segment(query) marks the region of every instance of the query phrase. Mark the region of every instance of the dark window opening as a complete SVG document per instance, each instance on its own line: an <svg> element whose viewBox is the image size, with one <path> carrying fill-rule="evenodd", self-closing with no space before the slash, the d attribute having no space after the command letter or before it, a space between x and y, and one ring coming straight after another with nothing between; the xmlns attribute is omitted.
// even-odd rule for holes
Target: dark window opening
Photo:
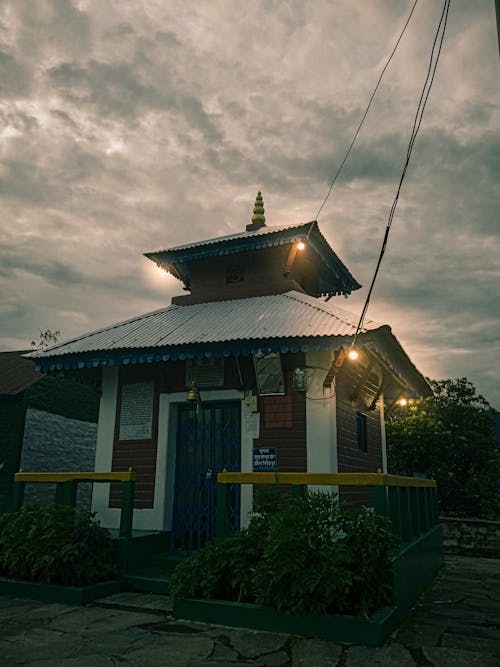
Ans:
<svg viewBox="0 0 500 667"><path fill-rule="evenodd" d="M359 412L356 413L357 437L357 442L358 450L363 452L367 452L367 416Z"/></svg>
<svg viewBox="0 0 500 667"><path fill-rule="evenodd" d="M244 270L243 266L239 265L232 265L227 267L226 274L226 283L235 283L244 281Z"/></svg>

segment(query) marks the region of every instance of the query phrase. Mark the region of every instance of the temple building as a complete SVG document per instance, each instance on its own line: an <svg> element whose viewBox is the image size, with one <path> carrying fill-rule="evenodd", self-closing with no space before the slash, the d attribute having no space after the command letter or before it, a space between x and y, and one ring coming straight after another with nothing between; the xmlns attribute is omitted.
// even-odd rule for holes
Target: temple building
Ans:
<svg viewBox="0 0 500 667"><path fill-rule="evenodd" d="M206 542L214 533L216 474L222 471L340 472L387 470L384 417L401 395L412 399L430 394L430 388L387 325L366 321L356 340L357 360L348 357L359 318L337 305L339 295L347 296L360 286L322 234L316 221L282 226L266 226L262 194L258 192L251 224L238 233L146 253L147 257L179 280L185 291L164 308L58 344L34 355L37 370L100 381L101 393L95 465L95 471L121 471L132 467L136 472L136 508L133 526L143 530L160 530L171 534L175 548L190 549ZM92 507L105 527L117 527L119 520L119 494L106 484L94 485ZM245 524L252 507L252 487L246 485L232 493L232 529ZM362 502L363 490L346 489L345 496Z"/></svg>

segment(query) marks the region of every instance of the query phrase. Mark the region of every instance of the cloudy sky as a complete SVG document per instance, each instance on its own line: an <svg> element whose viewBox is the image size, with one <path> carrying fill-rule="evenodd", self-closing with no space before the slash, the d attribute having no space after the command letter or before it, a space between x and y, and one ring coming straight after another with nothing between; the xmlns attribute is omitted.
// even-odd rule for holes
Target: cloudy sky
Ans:
<svg viewBox="0 0 500 667"><path fill-rule="evenodd" d="M0 350L27 348L41 329L59 329L64 339L161 307L180 291L180 283L159 274L142 253L186 242L242 231L250 219L257 189L263 191L268 226L313 220L359 121L382 68L409 13L412 0L104 0L2 0L0 8ZM435 378L466 376L500 410L500 244L499 237L500 111L499 60L493 0L453 0L442 56L367 317L389 324L423 374ZM322 232L364 288L339 304L359 315L374 268L401 170L441 6L437 0L420 0L400 47L385 76L356 146L319 220Z"/></svg>

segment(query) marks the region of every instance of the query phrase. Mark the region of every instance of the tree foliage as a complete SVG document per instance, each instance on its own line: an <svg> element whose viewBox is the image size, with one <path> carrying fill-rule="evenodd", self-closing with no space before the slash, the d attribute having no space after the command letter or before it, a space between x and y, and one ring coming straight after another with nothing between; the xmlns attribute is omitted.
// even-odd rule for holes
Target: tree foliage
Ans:
<svg viewBox="0 0 500 667"><path fill-rule="evenodd" d="M397 408L387 423L388 466L391 473L411 476L415 473L427 473L437 481L441 513L451 515L484 518L496 518L499 514L499 499L500 453L494 438L493 421L494 411L484 397L478 394L474 385L465 378L436 381L430 381L434 395L416 403L410 403L404 408Z"/></svg>

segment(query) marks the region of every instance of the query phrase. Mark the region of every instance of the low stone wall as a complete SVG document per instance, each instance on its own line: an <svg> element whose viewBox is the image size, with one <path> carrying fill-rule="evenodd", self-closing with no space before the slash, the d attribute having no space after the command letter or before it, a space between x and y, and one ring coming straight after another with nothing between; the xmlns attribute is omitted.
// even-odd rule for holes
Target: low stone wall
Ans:
<svg viewBox="0 0 500 667"><path fill-rule="evenodd" d="M469 519L445 517L439 517L443 527L443 544L445 552L466 555L487 557L500 558L500 521L488 521L476 519Z"/></svg>

